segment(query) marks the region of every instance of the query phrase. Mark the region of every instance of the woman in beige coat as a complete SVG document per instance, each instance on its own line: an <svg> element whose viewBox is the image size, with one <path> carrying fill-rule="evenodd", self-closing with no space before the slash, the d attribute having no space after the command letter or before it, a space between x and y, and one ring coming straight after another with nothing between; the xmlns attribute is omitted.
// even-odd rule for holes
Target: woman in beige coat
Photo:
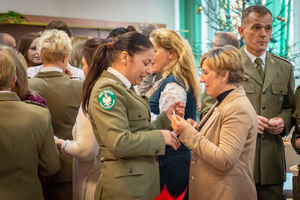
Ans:
<svg viewBox="0 0 300 200"><path fill-rule="evenodd" d="M202 69L202 74L199 81L204 83L207 90L207 94L218 100L203 119L199 125L191 120L186 121L175 114L172 118L172 126L176 134L180 135L179 139L192 151L190 170L189 189L189 196L191 200L206 199L204 200L214 199L233 200L237 199L254 200L257 198L253 176L253 171L257 126L257 119L256 114L244 91L243 86L236 86L243 79L244 69L241 56L238 50L234 47L229 45L224 47L212 49L201 58L200 65Z"/></svg>

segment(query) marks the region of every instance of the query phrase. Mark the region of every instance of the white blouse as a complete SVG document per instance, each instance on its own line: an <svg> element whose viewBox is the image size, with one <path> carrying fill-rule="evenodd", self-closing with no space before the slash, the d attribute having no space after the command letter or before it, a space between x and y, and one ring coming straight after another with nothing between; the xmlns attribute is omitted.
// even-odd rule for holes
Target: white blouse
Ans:
<svg viewBox="0 0 300 200"><path fill-rule="evenodd" d="M184 88L180 85L174 82L171 82L167 84L161 94L159 101L159 105L160 113L166 110L172 104L178 101L183 101L186 106L187 98L187 94ZM154 121L157 117L158 116L153 113L151 113L151 121ZM160 80L158 81L162 81L164 80Z"/></svg>
<svg viewBox="0 0 300 200"><path fill-rule="evenodd" d="M92 127L88 116L85 116L83 112L82 107L80 106L75 125L74 125L72 133L73 137L72 141L68 140L64 141L61 147L61 152L69 156L73 157L73 200L93 200L96 187L100 174L102 164L100 161L101 155L99 150L99 146L94 135Z"/></svg>

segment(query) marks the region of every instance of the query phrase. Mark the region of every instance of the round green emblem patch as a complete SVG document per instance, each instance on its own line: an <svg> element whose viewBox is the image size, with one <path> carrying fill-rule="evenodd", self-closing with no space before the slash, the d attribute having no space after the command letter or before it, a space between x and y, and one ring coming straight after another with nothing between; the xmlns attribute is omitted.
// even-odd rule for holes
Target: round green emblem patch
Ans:
<svg viewBox="0 0 300 200"><path fill-rule="evenodd" d="M105 89L101 91L100 92L98 95L98 102L101 107L106 110L109 110L113 108L115 104L116 100L116 96L114 92L112 90L108 89Z"/></svg>

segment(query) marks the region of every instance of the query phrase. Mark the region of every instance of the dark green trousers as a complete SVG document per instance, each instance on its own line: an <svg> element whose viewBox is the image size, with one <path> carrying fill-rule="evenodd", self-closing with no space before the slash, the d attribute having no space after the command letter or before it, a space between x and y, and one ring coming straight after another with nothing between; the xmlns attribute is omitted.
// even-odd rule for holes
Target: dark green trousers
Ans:
<svg viewBox="0 0 300 200"><path fill-rule="evenodd" d="M266 185L256 184L256 187L258 200L283 200L283 182L282 184L270 185Z"/></svg>

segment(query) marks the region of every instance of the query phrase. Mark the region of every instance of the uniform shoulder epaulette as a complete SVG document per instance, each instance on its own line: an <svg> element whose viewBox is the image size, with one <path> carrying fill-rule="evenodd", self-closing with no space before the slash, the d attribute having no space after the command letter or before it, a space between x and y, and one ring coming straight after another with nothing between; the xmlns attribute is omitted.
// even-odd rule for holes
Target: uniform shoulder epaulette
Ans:
<svg viewBox="0 0 300 200"><path fill-rule="evenodd" d="M270 53L272 56L284 61L290 64L291 65L292 65L288 60L283 57L276 55L278 54Z"/></svg>
<svg viewBox="0 0 300 200"><path fill-rule="evenodd" d="M118 82L112 79L106 79L109 81L113 81L112 82L116 83Z"/></svg>
<svg viewBox="0 0 300 200"><path fill-rule="evenodd" d="M30 104L31 104L45 108L46 108L48 107L43 104L29 100L24 100L25 103Z"/></svg>

